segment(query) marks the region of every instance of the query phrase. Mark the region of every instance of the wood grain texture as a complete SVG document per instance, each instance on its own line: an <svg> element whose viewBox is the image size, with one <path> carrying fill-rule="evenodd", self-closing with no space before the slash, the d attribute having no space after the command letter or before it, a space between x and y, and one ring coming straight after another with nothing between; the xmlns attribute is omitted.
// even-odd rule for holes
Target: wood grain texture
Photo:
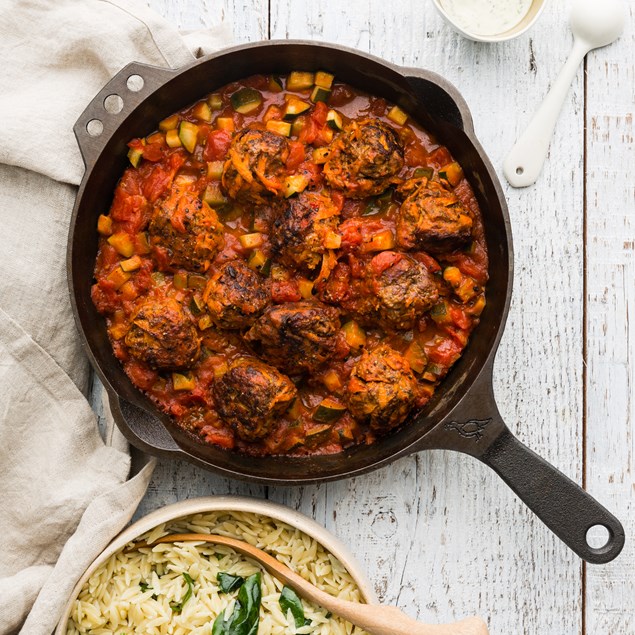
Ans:
<svg viewBox="0 0 635 635"><path fill-rule="evenodd" d="M518 191L504 185L513 226L516 267L512 308L495 367L495 390L502 415L519 438L579 483L583 476L584 415L588 436L586 480L590 490L625 522L630 536L635 528L633 465L633 328L635 256L633 177L633 44L632 32L617 45L592 54L588 63L586 116L588 181L586 187L587 241L584 245L585 85L580 71L561 115L543 174L535 186ZM578 633L624 635L635 631L635 603L632 580L635 552L627 540L626 552L614 564L586 570L586 629L583 618L583 579L581 562L559 542L487 468L470 458L447 452L428 452L403 459L373 474L331 484L299 488L263 488L217 477L185 463L160 461L137 516L169 502L200 495L235 493L270 498L300 510L317 520L348 544L365 567L381 599L424 621L442 622L477 613L487 618L492 634L574 635ZM149 5L184 30L210 26L222 19L231 22L236 42L273 38L309 38L351 46L403 65L429 68L452 80L470 105L477 133L500 176L502 160L547 91L572 43L567 24L568 3L551 2L531 32L510 42L493 45L471 43L452 32L429 4L410 0L350 0L342 6L325 0L258 0L246 4L237 0L148 0ZM587 406L584 412L584 255L587 259Z"/></svg>
<svg viewBox="0 0 635 635"><path fill-rule="evenodd" d="M603 567L586 567L586 629L588 633L626 634L635 632L635 481L635 186L633 167L635 163L635 67L633 55L635 50L634 13L632 3L627 31L616 44L588 55L587 63L587 175L586 198L587 224L587 377L586 432L587 444L586 481L587 489L606 504L625 525L627 539L623 554L616 560Z"/></svg>

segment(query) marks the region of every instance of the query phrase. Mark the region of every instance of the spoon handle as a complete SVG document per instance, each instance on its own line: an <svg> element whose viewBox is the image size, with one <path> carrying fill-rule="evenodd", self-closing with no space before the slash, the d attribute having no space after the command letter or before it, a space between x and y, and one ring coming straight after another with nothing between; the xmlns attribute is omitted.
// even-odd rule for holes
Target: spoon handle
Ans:
<svg viewBox="0 0 635 635"><path fill-rule="evenodd" d="M525 187L534 183L539 176L546 158L555 126L570 86L585 55L591 49L577 38L568 59L553 85L524 132L508 154L503 165L503 171L509 183L514 187Z"/></svg>

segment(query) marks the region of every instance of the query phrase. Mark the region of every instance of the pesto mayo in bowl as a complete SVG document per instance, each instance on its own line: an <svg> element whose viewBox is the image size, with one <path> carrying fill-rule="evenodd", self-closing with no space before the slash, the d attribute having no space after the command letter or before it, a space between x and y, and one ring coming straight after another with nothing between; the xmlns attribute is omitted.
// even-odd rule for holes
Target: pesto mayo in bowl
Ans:
<svg viewBox="0 0 635 635"><path fill-rule="evenodd" d="M530 28L543 10L546 0L432 0L436 7L449 24L456 30L467 38L477 41L491 42L508 40L518 36Z"/></svg>

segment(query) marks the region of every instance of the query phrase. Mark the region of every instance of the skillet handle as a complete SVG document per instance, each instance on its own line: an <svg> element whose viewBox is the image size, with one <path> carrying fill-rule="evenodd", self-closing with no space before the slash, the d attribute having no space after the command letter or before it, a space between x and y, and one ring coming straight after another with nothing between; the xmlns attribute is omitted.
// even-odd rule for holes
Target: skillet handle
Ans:
<svg viewBox="0 0 635 635"><path fill-rule="evenodd" d="M619 520L579 486L515 438L505 426L498 436L482 455L476 457L493 469L541 520L566 544L583 559L592 564L604 564L616 558L622 550L625 540L624 529ZM598 525L607 528L609 536L607 543L598 549L590 546L587 541L587 533L590 528Z"/></svg>
<svg viewBox="0 0 635 635"><path fill-rule="evenodd" d="M91 168L117 128L148 96L161 86L177 72L173 70L135 62L124 67L107 83L88 105L75 124L73 129L87 170Z"/></svg>

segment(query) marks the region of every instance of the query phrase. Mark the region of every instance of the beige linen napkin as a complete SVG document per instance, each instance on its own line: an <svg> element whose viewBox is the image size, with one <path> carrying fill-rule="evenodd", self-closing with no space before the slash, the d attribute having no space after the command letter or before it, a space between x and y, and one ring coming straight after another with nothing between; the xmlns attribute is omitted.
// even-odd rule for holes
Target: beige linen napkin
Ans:
<svg viewBox="0 0 635 635"><path fill-rule="evenodd" d="M130 458L126 442L110 421L106 443L99 434L96 420L85 397L89 375L71 313L66 281L65 254L68 225L77 185L83 175L83 165L71 127L90 100L113 75L132 60L175 68L195 59L186 42L173 27L139 3L126 0L13 0L0 2L0 120L3 124L0 145L0 502L0 634L50 635L75 580L103 547L129 521L148 484L154 463L150 460L136 475L130 475ZM221 28L193 40L198 52L210 52L228 42Z"/></svg>

